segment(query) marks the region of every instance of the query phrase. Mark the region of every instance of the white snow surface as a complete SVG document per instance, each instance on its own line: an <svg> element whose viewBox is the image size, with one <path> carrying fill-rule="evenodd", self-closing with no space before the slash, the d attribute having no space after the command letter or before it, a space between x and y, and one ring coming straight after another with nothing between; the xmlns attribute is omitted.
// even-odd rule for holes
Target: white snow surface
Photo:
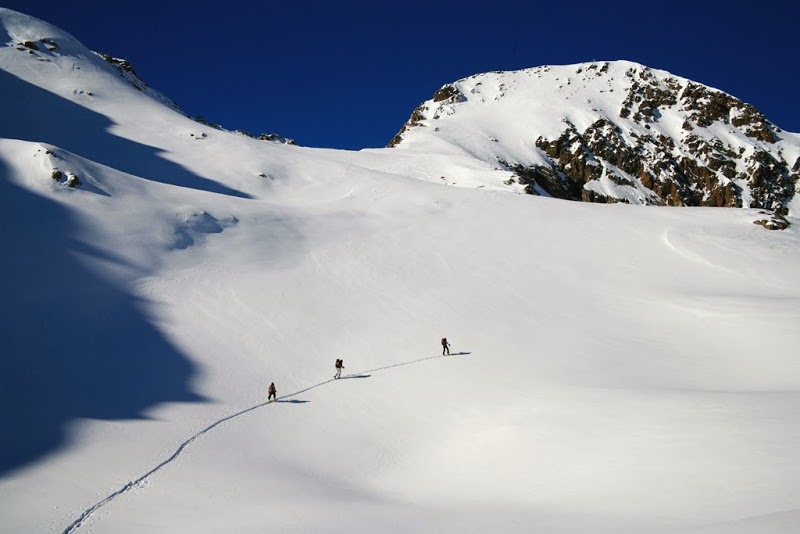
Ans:
<svg viewBox="0 0 800 534"><path fill-rule="evenodd" d="M502 192L503 187L474 188L493 170L460 153L444 154L419 141L411 150L338 151L273 144L202 126L128 83L116 70L57 27L0 8L0 87L6 103L0 123L0 219L4 237L2 248L2 454L0 458L0 533L354 533L787 533L800 531L800 287L800 223L773 233L752 223L762 215L753 210L594 205ZM43 38L57 42L57 50L19 51L15 43ZM79 176L79 188L51 178L53 169ZM344 379L332 380L334 359L344 358ZM265 404L268 383L278 386L278 402ZM451 341L453 355L441 357L440 339ZM496 136L515 136L498 123ZM452 180L475 187L445 187Z"/></svg>

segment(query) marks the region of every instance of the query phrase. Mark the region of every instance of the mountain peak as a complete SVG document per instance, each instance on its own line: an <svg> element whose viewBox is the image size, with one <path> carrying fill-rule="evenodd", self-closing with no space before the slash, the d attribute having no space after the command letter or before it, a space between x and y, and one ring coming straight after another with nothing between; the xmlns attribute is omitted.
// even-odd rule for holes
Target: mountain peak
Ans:
<svg viewBox="0 0 800 534"><path fill-rule="evenodd" d="M629 61L610 61L561 66L544 66L512 72L492 72L469 77L441 87L428 101L420 105L388 146L417 151L424 146L445 153L467 154L515 174L516 182L524 192L582 201L667 205L697 205L768 208L785 214L796 196L800 160L800 135L783 132L753 106L724 92L681 77Z"/></svg>

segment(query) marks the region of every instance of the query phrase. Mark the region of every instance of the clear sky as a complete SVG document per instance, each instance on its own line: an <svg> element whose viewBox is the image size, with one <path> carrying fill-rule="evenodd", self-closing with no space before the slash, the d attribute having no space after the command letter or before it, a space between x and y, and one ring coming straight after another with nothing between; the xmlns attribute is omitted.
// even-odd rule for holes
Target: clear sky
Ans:
<svg viewBox="0 0 800 534"><path fill-rule="evenodd" d="M160 1L142 0L131 2L46 0L38 2L13 0L2 5L37 17L66 30L91 49L129 60L144 81L177 102L189 115L200 115L229 129L282 134L306 146L355 149L385 146L417 106L444 84L481 72L615 59L634 61L721 89L759 108L772 122L789 131L800 132L800 47L797 40L798 4L785 0L738 1L674 0L670 2L518 1L317 1L288 0L255 2Z"/></svg>

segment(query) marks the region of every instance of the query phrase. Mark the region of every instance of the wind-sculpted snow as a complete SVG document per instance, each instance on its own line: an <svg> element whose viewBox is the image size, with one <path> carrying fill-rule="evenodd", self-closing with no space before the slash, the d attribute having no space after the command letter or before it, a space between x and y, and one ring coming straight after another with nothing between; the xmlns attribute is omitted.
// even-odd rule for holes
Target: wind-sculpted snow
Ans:
<svg viewBox="0 0 800 534"><path fill-rule="evenodd" d="M208 213L201 211L190 211L177 214L178 221L175 232L174 248L183 249L194 245L198 240L202 240L206 234L215 234L223 232L225 228L235 225L238 221L235 217L230 217L220 220Z"/></svg>

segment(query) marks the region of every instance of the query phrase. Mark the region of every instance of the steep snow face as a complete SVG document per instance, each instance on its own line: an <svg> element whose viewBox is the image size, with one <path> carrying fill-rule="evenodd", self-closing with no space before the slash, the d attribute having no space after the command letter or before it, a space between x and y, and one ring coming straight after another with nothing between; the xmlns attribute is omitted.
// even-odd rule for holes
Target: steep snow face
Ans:
<svg viewBox="0 0 800 534"><path fill-rule="evenodd" d="M796 184L800 176L800 136L782 131L751 106L722 92L666 72L624 61L559 66L546 66L514 72L496 72L473 76L445 86L420 107L388 146L410 151L431 151L450 154L466 154L515 174L514 178L528 192L575 200L651 204L756 207L772 209L785 214L797 194Z"/></svg>

